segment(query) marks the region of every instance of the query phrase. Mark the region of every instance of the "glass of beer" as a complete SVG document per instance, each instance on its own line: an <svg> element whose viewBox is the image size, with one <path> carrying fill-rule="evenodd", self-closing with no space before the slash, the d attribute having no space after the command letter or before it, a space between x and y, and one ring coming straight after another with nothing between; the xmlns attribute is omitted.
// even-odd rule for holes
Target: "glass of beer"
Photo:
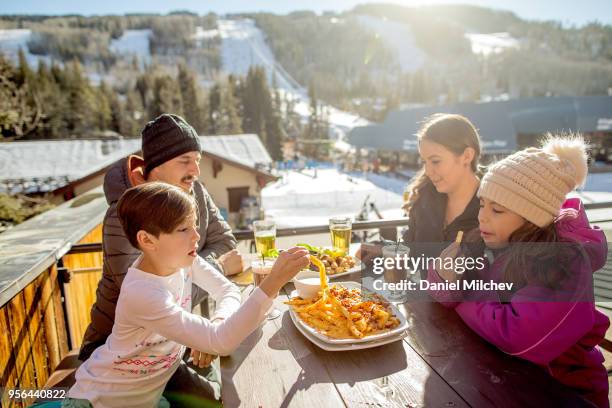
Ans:
<svg viewBox="0 0 612 408"><path fill-rule="evenodd" d="M257 259L251 262L251 268L253 275L254 286L258 287L261 283L271 271L274 264L274 260L261 258L262 259ZM273 308L266 314L266 318L270 320L274 319L280 316L281 314L280 310Z"/></svg>
<svg viewBox="0 0 612 408"><path fill-rule="evenodd" d="M262 257L264 257L268 250L276 248L275 244L276 232L276 226L274 221L268 220L259 220L253 222L253 227L256 246L257 253Z"/></svg>
<svg viewBox="0 0 612 408"><path fill-rule="evenodd" d="M254 287L258 287L265 278L271 271L274 261L269 259L263 259L259 258L251 262L251 267L253 274Z"/></svg>
<svg viewBox="0 0 612 408"><path fill-rule="evenodd" d="M405 268L403 260L405 257L409 256L410 250L408 247L398 243L385 246L382 249L382 254L383 258L390 258L395 260L400 259L399 266L396 261L391 268L385 268L384 275L384 281L387 283L400 283L404 280L409 279L410 270ZM387 290L385 294L387 298L390 302L395 304L404 303L407 299L408 292L407 294L405 290Z"/></svg>
<svg viewBox="0 0 612 408"><path fill-rule="evenodd" d="M333 250L342 254L342 256L349 254L349 248L351 241L351 235L352 225L350 217L334 217L329 220L329 225L330 231Z"/></svg>

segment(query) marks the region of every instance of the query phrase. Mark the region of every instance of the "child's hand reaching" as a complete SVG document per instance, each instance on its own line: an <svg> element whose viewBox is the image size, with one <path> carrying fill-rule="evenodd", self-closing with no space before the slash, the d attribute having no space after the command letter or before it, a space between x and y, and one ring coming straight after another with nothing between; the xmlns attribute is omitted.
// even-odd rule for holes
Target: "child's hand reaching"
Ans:
<svg viewBox="0 0 612 408"><path fill-rule="evenodd" d="M280 289L302 269L307 268L310 262L308 250L302 247L293 247L286 251L282 251L274 264L270 273L259 286L269 297L275 297Z"/></svg>
<svg viewBox="0 0 612 408"><path fill-rule="evenodd" d="M208 367L217 356L212 354L210 354L192 349L191 354L192 362L194 366L202 368Z"/></svg>

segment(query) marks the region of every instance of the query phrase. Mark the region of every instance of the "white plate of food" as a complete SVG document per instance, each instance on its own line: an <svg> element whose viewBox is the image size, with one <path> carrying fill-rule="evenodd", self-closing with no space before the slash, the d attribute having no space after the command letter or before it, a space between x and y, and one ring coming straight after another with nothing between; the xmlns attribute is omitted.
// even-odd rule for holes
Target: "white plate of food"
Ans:
<svg viewBox="0 0 612 408"><path fill-rule="evenodd" d="M321 349L328 351L346 351L366 349L373 348L392 343L397 341L401 341L407 334L405 330L398 334L377 340L364 342L343 344L332 344L321 340L316 336L312 335L304 326L298 322L298 318L295 313L290 313L291 318L298 331L311 342Z"/></svg>
<svg viewBox="0 0 612 408"><path fill-rule="evenodd" d="M321 295L311 299L303 299L298 296L297 291L293 291L288 302L292 319L300 329L305 331L319 340L331 345L341 345L366 343L398 336L406 330L408 325L406 320L396 306L386 301L381 295L368 291L363 296L361 284L354 282L337 282L330 285L328 294L324 300Z"/></svg>

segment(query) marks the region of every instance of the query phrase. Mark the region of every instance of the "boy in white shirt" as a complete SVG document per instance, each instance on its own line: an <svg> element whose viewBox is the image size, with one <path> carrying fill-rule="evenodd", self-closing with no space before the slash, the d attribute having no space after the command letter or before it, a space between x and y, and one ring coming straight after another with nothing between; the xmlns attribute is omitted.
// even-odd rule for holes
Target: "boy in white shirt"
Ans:
<svg viewBox="0 0 612 408"><path fill-rule="evenodd" d="M269 275L242 305L239 289L196 253L199 237L196 224L196 204L192 196L169 184L154 182L137 186L126 191L118 203L118 214L125 233L132 245L141 250L142 254L129 269L122 285L117 305L115 322L111 334L104 345L96 349L88 360L80 366L76 374L76 383L69 391L63 406L88 406L90 402L95 407L147 407L170 406L161 394L166 384L176 369L187 347L216 355L228 355L261 323L274 298L285 283L310 263L306 249L296 247L281 253ZM212 320L191 313L191 282L208 291L217 304Z"/></svg>

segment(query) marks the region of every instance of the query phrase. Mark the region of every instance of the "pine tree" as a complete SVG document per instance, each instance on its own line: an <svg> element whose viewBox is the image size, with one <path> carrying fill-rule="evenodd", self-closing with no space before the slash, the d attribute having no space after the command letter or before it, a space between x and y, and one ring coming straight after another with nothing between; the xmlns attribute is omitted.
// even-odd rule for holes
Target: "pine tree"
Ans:
<svg viewBox="0 0 612 408"><path fill-rule="evenodd" d="M153 68L147 68L138 78L136 82L136 90L138 91L140 98L140 103L144 108L148 107L152 103L153 97L153 93L155 78L153 71Z"/></svg>
<svg viewBox="0 0 612 408"><path fill-rule="evenodd" d="M18 66L14 80L17 86L21 86L25 83L33 83L34 75L32 70L29 65L24 52L22 48L19 48L18 55Z"/></svg>
<svg viewBox="0 0 612 408"><path fill-rule="evenodd" d="M95 111L96 117L96 125L98 129L102 130L106 130L110 128L112 119L112 113L111 104L109 99L109 95L112 91L109 89L103 80L100 85L96 91L97 107ZM119 128L117 126L115 129Z"/></svg>
<svg viewBox="0 0 612 408"><path fill-rule="evenodd" d="M306 155L312 157L317 157L323 152L323 148L319 148L323 139L329 139L329 128L327 120L327 114L323 111L321 106L317 99L315 85L311 83L308 89L308 94L310 105L310 114L307 126L302 136L305 141L303 150ZM327 144L323 147L327 148Z"/></svg>
<svg viewBox="0 0 612 408"><path fill-rule="evenodd" d="M219 83L215 83L211 89L208 96L208 120L209 124L208 128L208 132L210 135L214 135L218 134L219 128L219 119L221 115L221 87Z"/></svg>
<svg viewBox="0 0 612 408"><path fill-rule="evenodd" d="M136 89L128 91L126 98L125 109L120 132L124 137L135 137L139 135L140 130L143 126L146 119L144 115L145 110L142 105L140 96Z"/></svg>
<svg viewBox="0 0 612 408"><path fill-rule="evenodd" d="M274 72L272 86L272 91L274 96L273 100L271 97L271 104L267 114L266 123L266 130L268 142L267 149L274 160L282 160L282 145L286 138L286 133L283 127L281 98L277 85L276 75Z"/></svg>
<svg viewBox="0 0 612 408"><path fill-rule="evenodd" d="M57 71L58 67L55 67L56 71L56 76L47 67L44 61L39 61L38 69L36 77L37 79L37 87L41 100L41 105L43 108L43 112L41 124L37 132L37 137L45 139L66 137L67 131L67 126L66 113L70 107L65 93L61 91L60 87L57 81Z"/></svg>
<svg viewBox="0 0 612 408"><path fill-rule="evenodd" d="M231 74L228 77L228 84L231 90L232 90L233 96L236 101L236 107L238 115L241 121L245 113L243 112L244 108L242 102L242 98L244 87L244 78L240 77L236 77Z"/></svg>
<svg viewBox="0 0 612 408"><path fill-rule="evenodd" d="M308 124L306 131L306 137L310 139L315 139L318 137L319 127L319 106L316 97L315 89L314 84L311 83L308 88L308 95L310 107L310 112Z"/></svg>
<svg viewBox="0 0 612 408"><path fill-rule="evenodd" d="M164 113L171 113L183 116L182 102L179 85L173 78L168 75L162 75L155 78L153 93L153 101L149 107L150 117L154 118Z"/></svg>
<svg viewBox="0 0 612 408"><path fill-rule="evenodd" d="M285 123L286 132L288 137L294 139L298 137L302 132L302 127L301 118L295 111L295 101L285 93L284 99L284 103L285 109L284 113Z"/></svg>
<svg viewBox="0 0 612 408"><path fill-rule="evenodd" d="M109 129L123 135L124 125L126 119L125 104L119 98L119 93L112 88L106 86L106 98L108 99L110 107L110 114Z"/></svg>
<svg viewBox="0 0 612 408"><path fill-rule="evenodd" d="M73 61L66 70L67 71L65 75L68 99L69 103L69 112L67 113L68 123L68 130L72 132L73 136L80 137L86 137L91 130L97 128L98 121L96 112L97 110L96 96L95 92L90 85L87 79L83 76L81 63L77 60Z"/></svg>
<svg viewBox="0 0 612 408"><path fill-rule="evenodd" d="M242 134L241 121L238 112L238 102L235 97L233 84L229 79L226 86L222 87L221 94L220 112L218 132L220 134Z"/></svg>
<svg viewBox="0 0 612 408"><path fill-rule="evenodd" d="M198 99L198 87L194 73L187 68L184 64L179 64L178 79L177 77L183 104L183 110L185 119L199 132L205 131L200 113L201 111Z"/></svg>
<svg viewBox="0 0 612 408"><path fill-rule="evenodd" d="M265 123L264 112L266 107L270 105L270 96L265 79L265 71L260 67L251 67L248 72L243 93L243 123L242 128L247 133L254 133L260 136L265 145L267 143L263 135Z"/></svg>
<svg viewBox="0 0 612 408"><path fill-rule="evenodd" d="M273 112L271 117L266 122L267 146L266 144L267 149L271 156L275 160L282 160L282 143L286 138L284 130L282 126L282 120L279 114L275 112Z"/></svg>
<svg viewBox="0 0 612 408"><path fill-rule="evenodd" d="M201 127L202 125L201 135L209 135L211 126L209 110L209 95L202 90L201 96L200 109L199 115L201 118Z"/></svg>

